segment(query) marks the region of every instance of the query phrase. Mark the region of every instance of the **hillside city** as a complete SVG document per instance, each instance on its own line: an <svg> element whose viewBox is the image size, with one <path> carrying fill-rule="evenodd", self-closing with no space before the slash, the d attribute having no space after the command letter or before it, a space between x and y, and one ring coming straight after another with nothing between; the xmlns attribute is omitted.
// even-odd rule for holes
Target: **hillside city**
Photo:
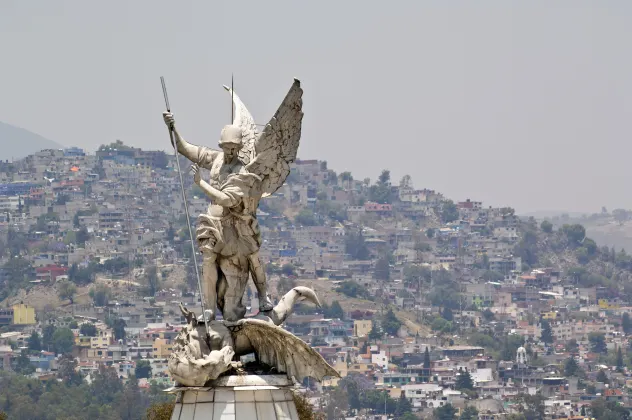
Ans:
<svg viewBox="0 0 632 420"><path fill-rule="evenodd" d="M283 327L310 344L338 371L341 377L302 383L304 399L320 418L335 419L569 419L628 419L632 408L632 347L628 341L632 334L632 257L623 250L601 246L587 236L583 225L563 218L545 221L518 217L511 207L493 208L471 197L456 202L429 188L420 189L409 175L394 181L386 168L373 179L355 179L350 172L337 173L323 161L297 159L284 186L276 194L261 201L258 216L264 240L261 250L274 302L298 284L314 288L323 306L299 305ZM192 249L173 155L134 148L117 141L92 153L76 147L43 150L20 160L0 162L0 410L10 419L142 419L146 411L172 405L174 396L162 391L174 384L166 371L173 340L186 321L179 309L180 302L199 314L200 308ZM210 204L181 160L192 225ZM258 312L258 298L252 282L243 298L252 314ZM626 223L627 213L603 211L591 217Z"/></svg>

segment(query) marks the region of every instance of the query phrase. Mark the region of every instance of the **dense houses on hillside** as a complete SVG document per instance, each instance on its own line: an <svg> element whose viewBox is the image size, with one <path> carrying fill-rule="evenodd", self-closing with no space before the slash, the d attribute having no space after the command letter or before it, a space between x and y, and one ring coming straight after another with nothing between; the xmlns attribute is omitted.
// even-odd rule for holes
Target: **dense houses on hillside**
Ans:
<svg viewBox="0 0 632 420"><path fill-rule="evenodd" d="M314 346L343 378L309 385L316 407L340 403L349 418L363 413L382 414L378 408L347 406L333 397L335 387L348 387L350 383L369 384L369 389L387 394L394 400L407 399L414 414L426 418L438 409L475 413L481 419L517 418L532 409L551 419L588 418L596 400L614 404L609 410L632 409L627 391L632 387L628 339L632 331L627 303L613 288L598 282L582 282L559 266L531 264L528 253L518 251L525 239L523 223L511 208L492 208L470 199L455 203L430 189L415 189L407 176L396 186L385 172L375 183L354 179L349 173L335 174L323 161L296 161L285 186L261 203L259 217L265 242L261 250L272 284L278 284L275 299L297 281L339 291L350 299L329 303L322 311L301 306L284 327ZM57 371L61 353L71 353L83 375L89 379L102 363L113 367L123 380L135 373L146 387L151 381L168 384L167 362L175 336L184 323L177 303L195 307L198 299L191 281L191 254L173 159L162 152L134 149L117 142L91 154L77 148L41 151L20 161L0 164L0 299L0 367L47 380ZM207 208L208 202L187 178L192 219ZM64 306L55 309L29 300L39 289L58 294ZM167 278L173 283L178 268L182 271L178 287L162 287ZM253 289L244 298L252 309L258 307Z"/></svg>

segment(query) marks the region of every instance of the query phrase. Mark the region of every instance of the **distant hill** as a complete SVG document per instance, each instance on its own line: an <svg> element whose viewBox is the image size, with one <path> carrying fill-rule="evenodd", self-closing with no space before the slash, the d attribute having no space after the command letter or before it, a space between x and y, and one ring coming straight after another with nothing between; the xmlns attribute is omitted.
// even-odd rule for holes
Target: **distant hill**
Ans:
<svg viewBox="0 0 632 420"><path fill-rule="evenodd" d="M0 160L9 160L22 158L28 155L44 149L58 149L63 147L60 144L24 129L0 122Z"/></svg>

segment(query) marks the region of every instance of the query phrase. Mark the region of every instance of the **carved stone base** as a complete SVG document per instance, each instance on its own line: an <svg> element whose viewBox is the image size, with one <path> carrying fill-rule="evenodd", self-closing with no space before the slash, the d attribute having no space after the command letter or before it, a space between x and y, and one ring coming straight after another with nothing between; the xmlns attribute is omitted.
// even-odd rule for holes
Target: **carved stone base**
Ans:
<svg viewBox="0 0 632 420"><path fill-rule="evenodd" d="M292 385L285 375L235 375L221 377L214 381L210 382L208 387L178 387L169 389L168 392L177 393L178 397L171 420L239 420L243 419L262 420L298 420L298 414L290 389Z"/></svg>

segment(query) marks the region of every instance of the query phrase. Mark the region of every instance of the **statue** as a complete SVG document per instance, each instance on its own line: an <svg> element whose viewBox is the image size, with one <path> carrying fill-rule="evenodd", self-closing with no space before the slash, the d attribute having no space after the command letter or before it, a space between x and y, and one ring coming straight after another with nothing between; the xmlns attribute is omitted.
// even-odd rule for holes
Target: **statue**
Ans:
<svg viewBox="0 0 632 420"><path fill-rule="evenodd" d="M181 310L187 321L187 326L178 334L169 360L169 370L176 382L189 387L200 387L230 371L244 372L238 357L254 352L258 363L298 381L310 376L320 380L325 376L340 376L311 346L279 327L291 313L295 303L306 300L320 307L316 294L307 287L294 287L274 308L268 296L265 271L259 255L261 240L256 212L260 199L270 195L282 186L290 171L290 163L295 160L301 133L302 113L302 91L299 81L295 79L293 85L272 119L259 135L252 117L232 88L226 88L231 94L235 112L232 124L224 127L219 140L220 151L187 143L176 129L174 115L170 112L163 79L163 89L168 110L163 117L173 136L178 152L193 162L194 181L211 200L207 212L198 217L196 236L199 252L203 254L201 292L204 298L205 313L197 320L192 312L181 306ZM260 312L253 317L244 318L247 310L241 301L251 274L259 296ZM208 169L211 173L208 181L202 179L200 168ZM217 309L222 312L224 320L216 321Z"/></svg>
<svg viewBox="0 0 632 420"><path fill-rule="evenodd" d="M290 171L289 164L295 160L300 138L302 117L302 92L300 81L296 80L276 113L260 135L257 131L254 120L232 88L226 88L232 94L235 111L233 124L225 126L221 132L219 144L221 151L188 143L182 137L176 128L173 113L163 112L164 122L173 130L178 152L193 162L194 182L212 199L207 212L199 216L196 234L199 249L203 256L202 272L206 312L205 319L214 320L218 306L227 321L236 321L243 318L246 312L242 299L250 273L259 296L260 312L267 312L273 308L268 295L265 271L259 256L261 241L256 212L260 199L275 192L284 182ZM209 182L201 179L200 167L210 170Z"/></svg>
<svg viewBox="0 0 632 420"><path fill-rule="evenodd" d="M289 316L295 303L306 300L320 306L317 297L311 289L299 286L288 292L268 316L259 313L257 316L243 319L234 323L210 321L210 337L205 340L206 331L203 325L196 320L194 314L181 306L181 310L187 321L187 327L180 332L176 339L168 364L172 377L182 385L191 386L203 386L208 380L215 379L232 368L241 374L242 363L232 361L233 357L244 355L254 352L260 362L272 367L298 381L306 377L312 377L319 380L326 376L338 376L337 372L325 362L323 358L306 343L278 326Z"/></svg>

